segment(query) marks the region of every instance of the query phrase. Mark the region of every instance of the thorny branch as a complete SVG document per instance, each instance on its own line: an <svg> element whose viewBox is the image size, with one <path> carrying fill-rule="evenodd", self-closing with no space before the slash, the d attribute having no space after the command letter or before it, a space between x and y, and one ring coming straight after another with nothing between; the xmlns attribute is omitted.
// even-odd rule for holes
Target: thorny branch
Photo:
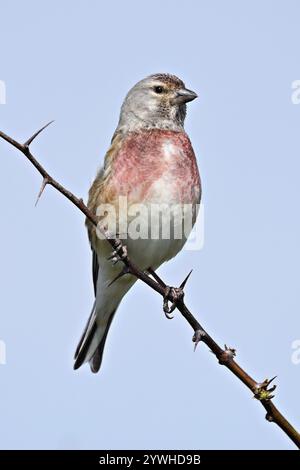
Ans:
<svg viewBox="0 0 300 470"><path fill-rule="evenodd" d="M250 389L256 398L266 410L266 419L270 422L276 423L296 445L300 450L300 435L296 430L279 411L275 406L272 400L275 397L272 394L276 387L276 385L269 387L275 377L270 380L267 379L260 383L256 381L241 368L235 360L236 350L225 345L224 349L220 347L195 318L185 304L183 297L183 289L188 277L186 278L178 289L168 287L155 273L142 271L128 258L126 250L121 250L123 255L119 256L124 264L124 272L134 275L162 296L164 300L164 311L168 317L175 307L176 307L194 330L193 340L196 347L199 342L206 344L216 357L219 363L231 371L244 385ZM41 175L43 179L37 201L37 203L47 185L52 186L68 199L96 226L98 221L95 215L89 211L83 200L78 198L71 192L66 189L52 177L48 173L32 154L30 150L30 145L37 136L49 125L54 121L52 121L38 131L23 144L18 142L1 131L0 132L0 137L19 150L33 165ZM117 254L122 247L120 239L106 238ZM172 303L171 307L168 306L168 301Z"/></svg>

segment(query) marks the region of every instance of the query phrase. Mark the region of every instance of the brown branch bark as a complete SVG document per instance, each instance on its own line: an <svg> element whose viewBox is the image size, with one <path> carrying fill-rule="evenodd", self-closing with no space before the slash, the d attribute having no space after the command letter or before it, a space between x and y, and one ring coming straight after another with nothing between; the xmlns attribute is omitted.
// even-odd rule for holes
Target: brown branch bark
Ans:
<svg viewBox="0 0 300 470"><path fill-rule="evenodd" d="M228 369L247 387L251 390L255 398L257 398L266 411L266 419L270 422L276 423L283 431L295 444L300 450L300 435L297 431L277 409L272 400L273 396L272 393L275 389L275 385L268 387L274 379L269 380L267 379L261 383L256 381L242 369L234 359L236 352L233 348L230 348L225 345L224 349L219 346L196 319L187 307L182 297L179 298L176 294L176 289L168 289L167 297L169 301L175 303L176 307L194 330L194 336L195 346L200 341L207 345L216 357L219 363ZM78 198L54 179L43 167L32 154L29 147L32 142L51 122L37 132L23 144L18 142L1 131L0 132L0 137L23 153L27 159L31 162L44 179L38 197L39 198L47 185L52 186L75 205L96 227L98 220L95 215L91 213L82 200ZM148 273L142 271L135 265L134 265L126 254L121 258L126 268L126 272L135 276L141 280L158 293L164 298L166 297L166 286L151 278ZM114 250L120 250L121 241L117 239L108 238L108 242L110 243Z"/></svg>

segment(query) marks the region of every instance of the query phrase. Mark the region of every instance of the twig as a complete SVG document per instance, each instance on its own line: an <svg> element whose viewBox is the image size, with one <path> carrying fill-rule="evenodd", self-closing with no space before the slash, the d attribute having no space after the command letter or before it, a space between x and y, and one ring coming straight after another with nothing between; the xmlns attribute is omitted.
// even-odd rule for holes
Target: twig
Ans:
<svg viewBox="0 0 300 470"><path fill-rule="evenodd" d="M157 277L153 280L148 273L142 271L128 258L126 251L121 258L125 266L124 272L132 274L141 280L158 293L165 299L173 303L194 330L193 340L196 346L200 341L207 345L218 360L219 363L227 368L247 387L251 390L257 400L258 399L266 411L266 419L270 422L276 423L295 444L300 449L300 435L296 430L279 411L275 406L272 399L275 396L271 394L275 389L275 385L269 388L270 383L275 379L267 379L261 383L257 382L241 368L234 359L236 355L236 350L225 345L224 349L219 346L195 318L185 304L183 295L178 296L178 289L168 288L166 284ZM98 222L96 217L88 208L84 203L82 199L77 198L74 194L66 189L52 177L48 173L32 154L29 147L33 141L52 121L38 131L23 144L18 142L1 131L0 132L0 137L22 152L38 171L43 178L42 186L38 196L38 201L47 184L52 186L68 199L96 226ZM122 242L118 239L106 238L116 252L119 252ZM183 288L187 280L186 278L180 286Z"/></svg>

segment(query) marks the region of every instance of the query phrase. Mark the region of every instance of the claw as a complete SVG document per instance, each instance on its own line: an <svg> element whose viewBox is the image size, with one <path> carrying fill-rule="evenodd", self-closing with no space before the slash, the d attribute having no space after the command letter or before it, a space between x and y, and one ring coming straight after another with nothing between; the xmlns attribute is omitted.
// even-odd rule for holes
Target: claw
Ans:
<svg viewBox="0 0 300 470"><path fill-rule="evenodd" d="M166 312L165 310L164 314L165 313L166 318L170 320L174 318L174 316L170 313L172 312Z"/></svg>
<svg viewBox="0 0 300 470"><path fill-rule="evenodd" d="M168 299L171 289L170 287L166 286L165 289L165 291L163 303L163 310L165 314L165 316L169 319L173 319L174 317L174 316L170 314L172 313L174 309L172 311L173 304L170 308L168 304Z"/></svg>
<svg viewBox="0 0 300 470"><path fill-rule="evenodd" d="M107 259L109 262L110 260L112 261L114 265L123 260L127 257L127 247L122 245L121 241L117 247Z"/></svg>
<svg viewBox="0 0 300 470"><path fill-rule="evenodd" d="M111 255L106 259L109 261L113 261L113 264L117 264L115 263L119 260L118 258L118 254L116 250L114 251L113 251Z"/></svg>

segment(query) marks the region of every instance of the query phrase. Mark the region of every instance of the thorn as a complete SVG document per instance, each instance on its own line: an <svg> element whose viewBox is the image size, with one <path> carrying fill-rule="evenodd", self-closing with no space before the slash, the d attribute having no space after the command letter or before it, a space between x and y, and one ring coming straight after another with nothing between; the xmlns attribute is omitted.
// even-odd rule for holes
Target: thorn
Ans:
<svg viewBox="0 0 300 470"><path fill-rule="evenodd" d="M150 266L147 270L148 274L154 278L158 284L164 288L166 288L167 287L163 280L161 279L151 267Z"/></svg>
<svg viewBox="0 0 300 470"><path fill-rule="evenodd" d="M194 352L195 352L198 345L201 340L202 340L203 336L205 336L205 332L202 330L196 330L193 336L192 341L195 343L194 348Z"/></svg>
<svg viewBox="0 0 300 470"><path fill-rule="evenodd" d="M273 422L274 420L273 416L269 413L267 413L265 417L266 420L270 422Z"/></svg>
<svg viewBox="0 0 300 470"><path fill-rule="evenodd" d="M224 349L222 352L218 357L219 363L222 365L224 365L233 360L236 355L236 349L234 348L228 347L225 343L224 348Z"/></svg>
<svg viewBox="0 0 300 470"><path fill-rule="evenodd" d="M180 289L181 289L183 290L189 278L192 273L193 270L191 270L182 283L181 282Z"/></svg>
<svg viewBox="0 0 300 470"><path fill-rule="evenodd" d="M107 288L110 287L110 286L124 275L129 273L129 268L128 270L127 266L124 266L124 267L120 273L108 284Z"/></svg>
<svg viewBox="0 0 300 470"><path fill-rule="evenodd" d="M273 378L268 381L268 385L278 377L276 376L273 377Z"/></svg>
<svg viewBox="0 0 300 470"><path fill-rule="evenodd" d="M224 345L225 351L225 352L229 357L234 358L236 355L236 349L228 346L226 344Z"/></svg>
<svg viewBox="0 0 300 470"><path fill-rule="evenodd" d="M255 388L254 391L254 398L256 398L261 401L267 401L272 399L276 395L271 395L272 391L273 393L276 388L276 385L271 386L273 387L268 388L270 384L277 376L276 376L271 379L265 379L262 383L258 383Z"/></svg>
<svg viewBox="0 0 300 470"><path fill-rule="evenodd" d="M24 143L24 147L26 147L28 148L34 139L46 128L55 121L53 120L52 120L45 125L35 133Z"/></svg>
<svg viewBox="0 0 300 470"><path fill-rule="evenodd" d="M39 192L35 203L35 207L36 207L42 194L45 189L46 186L49 182L50 181L46 178L44 178Z"/></svg>

